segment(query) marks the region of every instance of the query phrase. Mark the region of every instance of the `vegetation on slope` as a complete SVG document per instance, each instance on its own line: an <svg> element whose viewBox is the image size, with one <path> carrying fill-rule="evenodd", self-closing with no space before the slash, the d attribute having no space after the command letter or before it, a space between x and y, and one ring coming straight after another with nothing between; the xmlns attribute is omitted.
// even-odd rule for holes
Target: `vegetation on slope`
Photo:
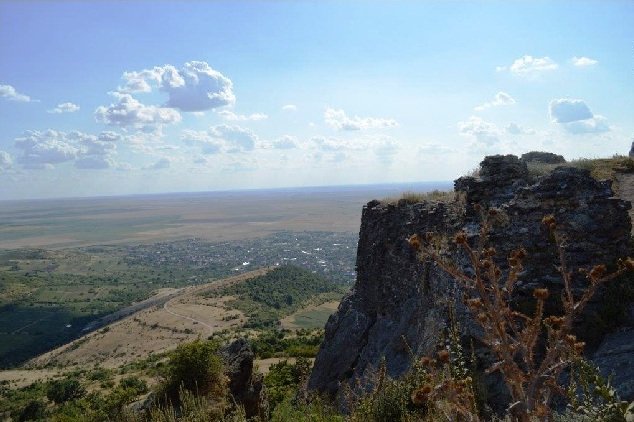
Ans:
<svg viewBox="0 0 634 422"><path fill-rule="evenodd" d="M317 304L340 299L346 290L344 286L333 282L317 274L298 267L290 266L281 266L264 275L213 293L213 297L232 295L237 298L227 303L231 306L242 311L248 317L247 328L258 328L273 327L277 325L280 318L294 312L310 303Z"/></svg>

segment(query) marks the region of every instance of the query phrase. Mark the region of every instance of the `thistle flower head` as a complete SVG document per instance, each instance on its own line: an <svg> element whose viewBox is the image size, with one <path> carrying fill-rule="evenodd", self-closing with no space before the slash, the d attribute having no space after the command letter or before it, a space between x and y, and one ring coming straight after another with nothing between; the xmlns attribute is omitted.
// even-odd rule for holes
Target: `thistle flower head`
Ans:
<svg viewBox="0 0 634 422"><path fill-rule="evenodd" d="M408 242L411 248L415 250L415 251L419 251L421 248L421 243L420 238L417 234L413 234L408 238Z"/></svg>
<svg viewBox="0 0 634 422"><path fill-rule="evenodd" d="M440 350L438 353L438 360L443 363L447 363L449 360L450 356L449 351L445 350Z"/></svg>
<svg viewBox="0 0 634 422"><path fill-rule="evenodd" d="M597 265L592 268L592 269L589 274L590 274L591 278L595 279L599 279L600 278L606 273L607 269L608 268L604 265Z"/></svg>
<svg viewBox="0 0 634 422"><path fill-rule="evenodd" d="M533 292L533 297L536 299L542 300L546 300L549 296L549 292L547 288L535 288Z"/></svg>
<svg viewBox="0 0 634 422"><path fill-rule="evenodd" d="M552 215L548 215L544 217L543 216L542 222L546 227L550 228L552 224L556 224L556 221L554 216Z"/></svg>
<svg viewBox="0 0 634 422"><path fill-rule="evenodd" d="M432 386L426 384L421 387L413 391L411 395L411 402L416 406L422 406L429 400L429 395L432 391Z"/></svg>
<svg viewBox="0 0 634 422"><path fill-rule="evenodd" d="M465 232L461 231L457 233L455 237L455 242L460 245L466 244L467 242L467 236Z"/></svg>

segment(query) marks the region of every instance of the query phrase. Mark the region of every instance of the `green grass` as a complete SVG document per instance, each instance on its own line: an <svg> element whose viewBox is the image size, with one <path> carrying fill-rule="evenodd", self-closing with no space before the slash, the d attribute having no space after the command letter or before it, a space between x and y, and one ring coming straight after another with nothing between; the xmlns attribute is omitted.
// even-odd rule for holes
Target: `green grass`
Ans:
<svg viewBox="0 0 634 422"><path fill-rule="evenodd" d="M301 311L293 315L293 324L302 329L323 328L325 325L328 319L333 312L332 310L328 309L320 308L322 309L313 309L305 311Z"/></svg>

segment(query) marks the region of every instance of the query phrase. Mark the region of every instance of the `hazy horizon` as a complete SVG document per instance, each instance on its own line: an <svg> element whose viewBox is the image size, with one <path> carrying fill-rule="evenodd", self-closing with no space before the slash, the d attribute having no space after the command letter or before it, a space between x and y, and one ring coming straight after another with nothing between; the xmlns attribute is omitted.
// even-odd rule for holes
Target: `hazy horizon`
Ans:
<svg viewBox="0 0 634 422"><path fill-rule="evenodd" d="M634 37L634 2L462 1L335 2L185 1L76 2L4 0L0 8L0 199L103 196L166 192L184 192L411 182L423 180L452 180L477 166L484 155L545 150L564 155L568 159L627 154L634 134L634 101L631 44Z"/></svg>
<svg viewBox="0 0 634 422"><path fill-rule="evenodd" d="M388 191L399 193L413 191L423 193L435 190L453 190L453 181L440 181L399 182L383 183L349 184L329 185L289 186L253 188L186 191L168 191L146 192L124 194L73 196L48 196L8 199L0 198L0 204L12 202L83 200L115 198L127 198L168 196L230 194L276 192L326 192L359 191L377 192Z"/></svg>

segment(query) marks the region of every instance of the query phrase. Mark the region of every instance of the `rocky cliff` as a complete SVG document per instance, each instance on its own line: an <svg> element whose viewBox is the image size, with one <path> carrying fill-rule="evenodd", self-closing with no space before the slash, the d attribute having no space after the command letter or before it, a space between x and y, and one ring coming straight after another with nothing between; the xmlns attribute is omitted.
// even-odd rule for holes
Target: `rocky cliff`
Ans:
<svg viewBox="0 0 634 422"><path fill-rule="evenodd" d="M618 257L628 256L631 225L628 213L630 203L613 196L610 181L598 182L591 177L588 171L564 166L538 179L531 179L524 160L509 155L485 157L478 177L462 177L454 182L460 199L450 203L436 202L407 203L404 199L396 203L369 202L363 209L357 256L357 281L326 325L325 338L318 355L309 382L309 389L342 398L342 386L349 385L353 390L368 388L377 368L383 360L389 376L397 377L409 369L414 357L434 353L446 327L448 306L455 305L465 338L475 338L477 344L478 331L460 302L460 293L451 278L432 263L419 261L406 240L414 233L435 232L450 235L462 228L472 239L477 236L480 222L473 204L499 208L507 221L492 232L490 240L498 248L502 268L506 253L522 245L529 254L516 293L517 304L530 300L530 294L536 286L546 286L554 292L562 286L557 270L558 260L555 249L540 225L544 215L553 214L557 220L559 229L566 235L565 254L572 268L587 268L598 263L614 263ZM618 387L626 398L634 393L630 379L634 379L634 370L627 363L634 359L631 332L632 320L607 321L602 310L606 305L599 296L578 324L578 332L590 345L589 349L606 370L619 370ZM504 392L492 382L491 399L494 405L503 401ZM583 281L579 276L575 283L582 287Z"/></svg>

